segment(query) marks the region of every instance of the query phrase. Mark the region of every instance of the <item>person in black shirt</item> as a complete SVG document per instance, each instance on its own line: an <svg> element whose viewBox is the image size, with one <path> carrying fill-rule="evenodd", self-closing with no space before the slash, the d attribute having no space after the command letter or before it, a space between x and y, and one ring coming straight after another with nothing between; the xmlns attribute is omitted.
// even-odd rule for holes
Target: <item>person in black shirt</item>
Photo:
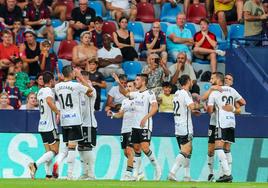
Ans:
<svg viewBox="0 0 268 188"><path fill-rule="evenodd" d="M11 29L13 28L13 24L15 19L22 18L22 10L16 4L16 0L6 0L6 5L1 5L0 8L0 22L3 22L6 26L7 28Z"/></svg>
<svg viewBox="0 0 268 188"><path fill-rule="evenodd" d="M90 31L94 29L94 20L96 16L96 13L94 9L88 7L88 0L79 0L79 7L74 8L72 11L71 16L72 18L69 23L70 23L67 33L67 40L73 40L73 38L78 37L79 37L82 32L88 30Z"/></svg>
<svg viewBox="0 0 268 188"><path fill-rule="evenodd" d="M96 59L92 59L89 63L88 70L85 70L89 72L89 79L92 83L93 87L96 89L97 97L95 102L95 106L94 107L96 111L98 111L100 110L101 94L101 89L107 87L106 83L104 79L104 76L98 70L97 72L97 68L98 66L97 61L94 60Z"/></svg>

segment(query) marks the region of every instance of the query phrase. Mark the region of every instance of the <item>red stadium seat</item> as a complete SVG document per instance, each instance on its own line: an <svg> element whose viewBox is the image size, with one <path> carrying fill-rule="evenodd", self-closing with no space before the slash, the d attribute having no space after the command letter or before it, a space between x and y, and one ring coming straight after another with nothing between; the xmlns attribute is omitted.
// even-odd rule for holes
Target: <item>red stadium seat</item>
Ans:
<svg viewBox="0 0 268 188"><path fill-rule="evenodd" d="M115 22L111 21L105 21L103 24L102 31L103 29L103 33L106 33L111 35L112 38L113 36L113 31L114 33L117 29Z"/></svg>
<svg viewBox="0 0 268 188"><path fill-rule="evenodd" d="M72 51L75 45L76 46L78 43L74 40L65 40L61 41L59 48L58 54L58 58L61 59L65 59L71 61L72 61Z"/></svg>
<svg viewBox="0 0 268 188"><path fill-rule="evenodd" d="M72 0L65 0L64 3L65 6L66 4L67 10L66 16L69 21L71 18L71 13L74 8L75 8L74 1Z"/></svg>
<svg viewBox="0 0 268 188"><path fill-rule="evenodd" d="M156 20L155 17L155 13L154 9L153 4L149 3L143 3L141 2L137 4L137 16L136 20L139 21L141 21L147 23L151 23L155 21Z"/></svg>
<svg viewBox="0 0 268 188"><path fill-rule="evenodd" d="M187 22L192 22L198 24L201 18L206 18L207 16L206 10L204 4L198 3L200 4L192 4L190 5L188 10L187 13Z"/></svg>

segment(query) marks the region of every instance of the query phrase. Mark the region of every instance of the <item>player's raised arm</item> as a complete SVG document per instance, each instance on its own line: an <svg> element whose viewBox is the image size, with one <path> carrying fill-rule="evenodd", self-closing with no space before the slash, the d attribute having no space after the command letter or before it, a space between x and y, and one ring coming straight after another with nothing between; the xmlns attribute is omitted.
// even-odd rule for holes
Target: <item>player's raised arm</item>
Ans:
<svg viewBox="0 0 268 188"><path fill-rule="evenodd" d="M111 117L111 119L114 118L123 118L124 113L121 109L119 112L115 113L110 110L107 111L107 116Z"/></svg>
<svg viewBox="0 0 268 188"><path fill-rule="evenodd" d="M129 91L126 89L124 87L121 83L118 76L114 73L113 72L112 76L118 84L120 93L121 93L125 96L128 97L129 95Z"/></svg>
<svg viewBox="0 0 268 188"><path fill-rule="evenodd" d="M78 69L74 69L74 72L77 79L80 83L88 88L87 92L86 93L87 96L92 96L92 92L93 90L89 84L87 80L85 80L81 73L82 72Z"/></svg>

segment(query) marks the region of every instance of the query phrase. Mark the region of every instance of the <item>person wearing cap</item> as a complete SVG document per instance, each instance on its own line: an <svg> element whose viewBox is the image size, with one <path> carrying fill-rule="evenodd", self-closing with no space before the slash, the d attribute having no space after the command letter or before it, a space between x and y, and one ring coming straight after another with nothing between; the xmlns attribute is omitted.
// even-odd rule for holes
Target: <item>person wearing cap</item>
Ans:
<svg viewBox="0 0 268 188"><path fill-rule="evenodd" d="M112 46L111 43L112 39L110 35L108 34L104 34L103 37L103 46L102 48L98 50L98 57L100 64L99 72L101 72L105 78L112 76L113 73L120 74L124 74L124 72L120 65L121 64L123 59L122 56L120 49Z"/></svg>
<svg viewBox="0 0 268 188"><path fill-rule="evenodd" d="M51 24L51 18L50 20L51 14L49 8L44 4L43 0L34 0L28 4L26 11L26 16L24 20L25 25L32 26L30 27L37 31L36 32L38 36L38 37L42 37L47 36L47 37L52 43L53 45L54 41L54 30Z"/></svg>
<svg viewBox="0 0 268 188"><path fill-rule="evenodd" d="M41 47L40 45L41 51L40 58L40 64L41 72L49 71L53 73L55 72L57 64L57 57L55 53L54 52L50 52L51 46L51 42L49 40L45 40L41 42Z"/></svg>
<svg viewBox="0 0 268 188"><path fill-rule="evenodd" d="M94 26L94 20L96 16L96 14L95 10L89 7L88 4L88 0L79 0L79 7L77 7L72 10L71 17L72 17L70 21L69 22L69 27L67 31L67 40L71 40L75 38L80 36L83 31L89 31L93 30Z"/></svg>
<svg viewBox="0 0 268 188"><path fill-rule="evenodd" d="M0 70L2 69L6 69L6 70L10 67L14 66L12 59L16 57L19 57L19 50L17 46L13 44L13 39L12 32L9 30L4 30L2 33L2 43L0 43Z"/></svg>
<svg viewBox="0 0 268 188"><path fill-rule="evenodd" d="M73 58L72 59L72 65L78 67L79 67L84 70L88 64L88 62L92 59L96 59L97 57L97 49L91 42L92 37L92 33L89 31L85 31L81 33L80 38L80 44L74 47L72 51Z"/></svg>
<svg viewBox="0 0 268 188"><path fill-rule="evenodd" d="M20 55L23 62L27 64L28 73L30 77L32 76L36 77L40 72L40 67L38 61L39 61L39 57L41 53L40 47L40 43L36 41L36 36L37 38L35 31L31 29L26 29L24 33L24 36L25 40L24 44L20 45Z"/></svg>
<svg viewBox="0 0 268 188"><path fill-rule="evenodd" d="M147 62L148 64L143 67L142 72L143 73L148 75L148 82L147 87L150 89L161 87L162 82L169 79L169 71L165 62L156 54L151 53L147 58ZM160 92L157 92L157 96L158 94Z"/></svg>
<svg viewBox="0 0 268 188"><path fill-rule="evenodd" d="M102 31L103 23L103 19L99 16L98 15L95 19L94 24L94 30L92 32L92 39L91 41L95 44L93 45L99 49L103 47L103 35L104 33Z"/></svg>

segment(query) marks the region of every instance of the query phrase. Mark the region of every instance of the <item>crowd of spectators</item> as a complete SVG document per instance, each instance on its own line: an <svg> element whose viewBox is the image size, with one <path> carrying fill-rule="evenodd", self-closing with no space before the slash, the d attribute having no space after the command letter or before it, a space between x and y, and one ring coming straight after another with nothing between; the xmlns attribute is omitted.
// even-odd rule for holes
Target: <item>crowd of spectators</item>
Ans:
<svg viewBox="0 0 268 188"><path fill-rule="evenodd" d="M200 20L200 30L193 35L190 30L185 27L188 8L191 0L184 0L183 11L176 16L176 24L170 24L165 33L161 28L160 21L152 22L152 27L144 36L144 40L141 44L138 52L133 33L128 28L128 21L135 21L137 14L137 4L143 2L154 3L161 7L164 3L169 2L173 8L178 6L179 0L102 0L103 4L113 20L118 23L118 29L110 34L103 32L104 19L96 14L95 10L89 7L88 0L72 1L76 6L72 9L68 18L68 7L64 2L56 0L49 1L43 0L22 1L10 0L0 0L0 29L1 33L0 52L0 109L37 109L36 93L43 85L42 72L49 71L54 72L57 78L61 78L58 65L58 58L54 50L55 36L62 34L67 41L79 41L77 45L69 52L72 56L71 66L80 68L89 72L89 77L97 91L97 100L94 108L100 111L101 95L101 90L107 87L106 80L111 78L112 73L118 74L122 83L126 85L128 78L121 66L124 61L136 61L145 60L141 72L148 75L148 87L157 94L161 112L171 112L173 92L180 87L178 80L183 74L188 74L193 82L191 93L199 94L200 91L192 64L195 58L210 61L211 72L217 72L217 56L224 56L225 52L217 48L218 44L215 34L208 30L211 19L216 19L222 29L225 38L228 34L227 23L231 21L245 24L245 38L252 39L267 37L268 31L268 0L252 0L206 0L205 5L209 16ZM108 93L105 110L118 109L123 98L120 94L117 86L113 86ZM57 29L51 25L54 18L59 18L63 22ZM262 40L246 42L249 45L261 45ZM198 4L200 0L194 0L192 4Z"/></svg>

